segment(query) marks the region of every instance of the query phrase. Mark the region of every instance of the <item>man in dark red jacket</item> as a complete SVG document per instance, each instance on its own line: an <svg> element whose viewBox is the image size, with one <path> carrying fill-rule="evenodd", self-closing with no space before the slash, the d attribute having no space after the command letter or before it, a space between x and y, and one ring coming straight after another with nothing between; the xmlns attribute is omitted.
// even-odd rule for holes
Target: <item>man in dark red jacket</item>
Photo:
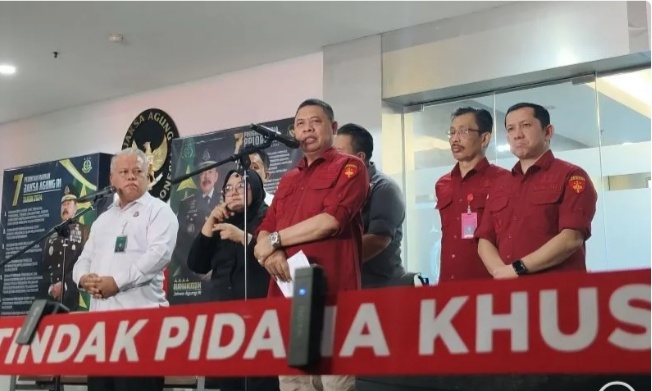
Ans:
<svg viewBox="0 0 652 391"><path fill-rule="evenodd" d="M274 280L289 281L290 275L287 259L302 250L310 263L320 265L325 272L329 294L335 294L341 291L361 289L360 271L363 228L361 211L369 190L369 178L364 164L359 158L337 152L332 146L337 127L332 108L322 100L310 99L300 105L295 116L294 132L304 156L297 166L282 177L271 205L258 229L255 256L273 277L270 281L269 297L283 296ZM346 391L355 389L355 378L351 376L280 376L280 390L313 390L311 383L321 384L324 389Z"/></svg>
<svg viewBox="0 0 652 391"><path fill-rule="evenodd" d="M453 156L457 161L451 172L440 178L435 184L436 207L440 215L442 227L442 247L440 265L440 281L491 278L478 254L477 242L474 238L474 232L480 224L485 208L485 203L490 186L500 175L505 175L509 171L489 163L485 155L485 151L490 142L493 125L492 115L486 110L464 107L454 111L448 136Z"/></svg>
<svg viewBox="0 0 652 391"><path fill-rule="evenodd" d="M543 106L530 103L519 103L509 108L506 114L505 127L511 151L519 160L508 175L502 177L493 184L486 202L486 212L476 235L479 240L479 253L487 269L495 279L513 278L528 274L555 271L586 271L585 256L585 241L591 237L591 223L596 211L597 193L588 174L578 166L556 158L550 149L550 142L554 132L549 113Z"/></svg>

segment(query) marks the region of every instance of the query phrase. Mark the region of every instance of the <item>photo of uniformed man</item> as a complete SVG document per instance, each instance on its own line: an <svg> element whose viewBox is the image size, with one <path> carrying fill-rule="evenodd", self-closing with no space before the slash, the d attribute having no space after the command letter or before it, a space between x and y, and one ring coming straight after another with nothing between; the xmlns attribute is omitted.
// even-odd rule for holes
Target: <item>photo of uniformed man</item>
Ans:
<svg viewBox="0 0 652 391"><path fill-rule="evenodd" d="M47 293L50 298L62 302L70 311L77 311L79 304L79 291L72 278L73 267L81 253L88 237L89 229L86 225L74 221L64 230L60 233L55 232L45 240L43 256L44 278L47 285ZM66 185L64 189L64 193L61 199L60 214L62 221L66 221L74 216L77 212L77 198L73 185Z"/></svg>
<svg viewBox="0 0 652 391"><path fill-rule="evenodd" d="M198 276L187 268L187 257L192 243L200 231L210 213L221 201L221 189L217 186L220 176L217 168L212 168L199 174L193 178L198 188L191 193L187 197L180 201L178 213L179 228L177 242L174 253L175 265L177 269L172 271L171 277L174 278L180 276L190 278ZM215 164L216 160L212 157L213 153L208 149L200 150L197 169L199 169ZM210 275L201 277L210 279Z"/></svg>

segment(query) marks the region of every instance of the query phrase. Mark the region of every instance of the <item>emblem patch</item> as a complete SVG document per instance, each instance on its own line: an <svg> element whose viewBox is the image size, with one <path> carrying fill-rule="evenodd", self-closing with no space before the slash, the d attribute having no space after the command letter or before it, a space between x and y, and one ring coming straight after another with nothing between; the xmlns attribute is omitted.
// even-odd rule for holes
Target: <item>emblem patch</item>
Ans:
<svg viewBox="0 0 652 391"><path fill-rule="evenodd" d="M346 165L344 169L344 175L349 179L355 176L358 172L358 167L354 164L350 163Z"/></svg>
<svg viewBox="0 0 652 391"><path fill-rule="evenodd" d="M569 180L569 184L570 188L578 194L582 193L586 187L586 179L582 176L572 176Z"/></svg>

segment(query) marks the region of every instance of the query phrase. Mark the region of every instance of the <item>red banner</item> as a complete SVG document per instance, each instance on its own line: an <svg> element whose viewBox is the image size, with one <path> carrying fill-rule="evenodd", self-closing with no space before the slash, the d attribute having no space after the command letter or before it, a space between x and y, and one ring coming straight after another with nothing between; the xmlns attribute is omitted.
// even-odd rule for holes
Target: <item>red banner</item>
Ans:
<svg viewBox="0 0 652 391"><path fill-rule="evenodd" d="M322 348L323 361L318 372L333 374L378 375L476 374L650 373L651 362L650 299L650 270L585 274L569 273L535 276L507 281L457 282L422 288L397 288L342 293L327 310ZM0 317L0 374L32 375L41 374L81 375L108 375L223 376L297 374L302 372L286 366L291 302L285 299L273 299L179 306L161 309L55 315L44 318L32 346L21 346L12 342L22 325L23 317Z"/></svg>

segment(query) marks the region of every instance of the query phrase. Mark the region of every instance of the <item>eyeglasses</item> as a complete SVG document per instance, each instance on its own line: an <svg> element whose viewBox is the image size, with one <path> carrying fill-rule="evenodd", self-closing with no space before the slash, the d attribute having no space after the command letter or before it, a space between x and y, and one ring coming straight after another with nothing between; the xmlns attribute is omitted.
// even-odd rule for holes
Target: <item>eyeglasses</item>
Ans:
<svg viewBox="0 0 652 391"><path fill-rule="evenodd" d="M461 136L459 137L464 138L468 137L470 131L481 133L480 130L476 129L468 128L461 128L456 130L454 129L450 129L447 133L448 138L452 138L456 135Z"/></svg>
<svg viewBox="0 0 652 391"><path fill-rule="evenodd" d="M237 190L239 192L245 188L245 183L243 182L241 182L235 186L233 186L229 184L224 187L223 191L225 195L227 195L233 193Z"/></svg>

